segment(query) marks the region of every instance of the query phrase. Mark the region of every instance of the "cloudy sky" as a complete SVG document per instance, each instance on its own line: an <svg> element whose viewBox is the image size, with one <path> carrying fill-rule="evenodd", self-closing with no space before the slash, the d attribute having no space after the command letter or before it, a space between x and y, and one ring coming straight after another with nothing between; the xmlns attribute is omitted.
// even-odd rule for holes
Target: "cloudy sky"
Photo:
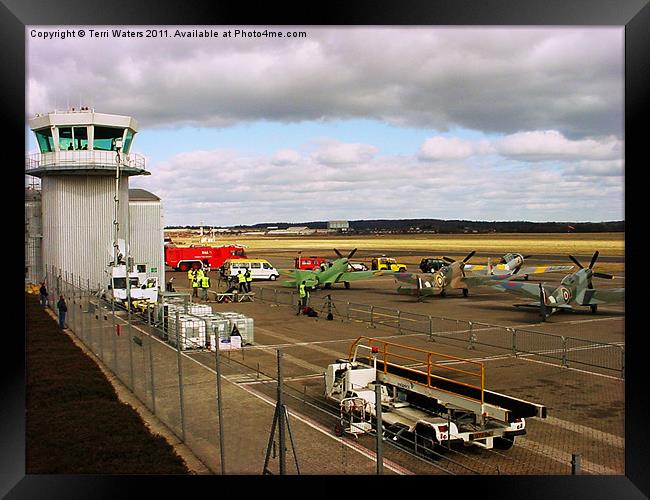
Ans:
<svg viewBox="0 0 650 500"><path fill-rule="evenodd" d="M27 116L87 104L99 112L134 116L140 126L131 151L144 155L151 176L131 178L130 185L151 191L162 198L166 225L232 225L346 219L442 218L499 221L607 221L624 219L623 101L624 81L624 31L622 27L537 28L511 27L373 27L353 28L202 26L128 26L27 26ZM115 37L112 28L144 33L149 29L166 31L167 37ZM208 28L219 35L207 38L174 36L177 29L195 34ZM108 37L90 37L90 30L107 31ZM38 150L29 131L28 153ZM267 30L281 37L257 36ZM45 32L58 33L55 38L44 39ZM68 29L76 35L61 36Z"/></svg>

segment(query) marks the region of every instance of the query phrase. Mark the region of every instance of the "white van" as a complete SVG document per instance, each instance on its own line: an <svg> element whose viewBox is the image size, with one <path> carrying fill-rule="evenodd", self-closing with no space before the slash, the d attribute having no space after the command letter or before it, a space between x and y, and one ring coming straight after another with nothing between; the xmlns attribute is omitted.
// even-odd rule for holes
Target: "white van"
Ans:
<svg viewBox="0 0 650 500"><path fill-rule="evenodd" d="M276 280L280 275L276 268L274 268L266 259L227 259L221 268L221 274L225 277L236 276L240 270L245 273L246 269L250 269L253 280Z"/></svg>

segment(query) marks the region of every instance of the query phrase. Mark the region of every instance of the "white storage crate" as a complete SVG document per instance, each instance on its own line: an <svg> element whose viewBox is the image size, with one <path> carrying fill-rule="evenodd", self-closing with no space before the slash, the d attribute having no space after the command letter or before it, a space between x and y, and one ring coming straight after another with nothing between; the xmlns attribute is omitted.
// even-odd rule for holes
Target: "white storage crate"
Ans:
<svg viewBox="0 0 650 500"><path fill-rule="evenodd" d="M186 313L201 316L214 314L210 305L204 304L190 304Z"/></svg>
<svg viewBox="0 0 650 500"><path fill-rule="evenodd" d="M179 314L178 318L181 349L194 349L206 347L206 326L204 321L195 317L184 314ZM171 345L176 346L176 312L169 314L168 321L168 340Z"/></svg>
<svg viewBox="0 0 650 500"><path fill-rule="evenodd" d="M218 314L230 321L228 334L229 338L232 333L235 324L242 338L242 344L254 344L254 322L253 318L248 317L242 314L233 312L223 312Z"/></svg>

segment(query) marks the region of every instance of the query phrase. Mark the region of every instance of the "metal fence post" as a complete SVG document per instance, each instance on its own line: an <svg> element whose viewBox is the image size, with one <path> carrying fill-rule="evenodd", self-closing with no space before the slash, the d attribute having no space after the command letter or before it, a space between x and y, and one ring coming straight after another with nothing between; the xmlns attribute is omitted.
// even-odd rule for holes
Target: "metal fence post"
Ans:
<svg viewBox="0 0 650 500"><path fill-rule="evenodd" d="M572 454L571 465L571 474L574 475L578 475L580 474L581 462L581 455L579 454Z"/></svg>
<svg viewBox="0 0 650 500"><path fill-rule="evenodd" d="M134 370L133 361L132 343L133 341L132 325L131 312L131 305L130 300L127 303L128 310L127 313L127 324L128 336L127 338L129 354L130 374L131 390L135 392ZM127 286L131 286L128 283Z"/></svg>
<svg viewBox="0 0 650 500"><path fill-rule="evenodd" d="M512 333L512 351L515 356L517 352L516 345L516 331L517 330L508 328L505 330L510 330Z"/></svg>
<svg viewBox="0 0 650 500"><path fill-rule="evenodd" d="M568 360L567 343L567 339L563 336L561 336L562 348L562 366L567 367L568 367Z"/></svg>
<svg viewBox="0 0 650 500"><path fill-rule="evenodd" d="M398 308L397 313L397 329L399 334L402 334L401 327L401 312Z"/></svg>
<svg viewBox="0 0 650 500"><path fill-rule="evenodd" d="M469 342L468 349L471 350L475 349L475 345L474 344L476 339L475 336L473 329L473 322L469 321L468 323L469 329Z"/></svg>
<svg viewBox="0 0 650 500"><path fill-rule="evenodd" d="M376 381L375 384L375 404L376 426L376 457L377 475L383 475L383 425L382 418L381 395L381 384Z"/></svg>
<svg viewBox="0 0 650 500"><path fill-rule="evenodd" d="M430 341L434 341L433 336L433 321L431 316L429 314L428 318L429 326L429 339Z"/></svg>
<svg viewBox="0 0 650 500"><path fill-rule="evenodd" d="M156 406L155 389L154 360L153 356L152 349L153 342L152 335L147 335L148 340L149 352L150 374L150 381L152 397L152 411L155 416L156 413Z"/></svg>
<svg viewBox="0 0 650 500"><path fill-rule="evenodd" d="M349 322L350 318L350 303L348 300L346 303L346 318Z"/></svg>
<svg viewBox="0 0 650 500"><path fill-rule="evenodd" d="M370 325L371 327L374 326L373 319L373 315L374 307L372 304L370 307Z"/></svg>
<svg viewBox="0 0 650 500"><path fill-rule="evenodd" d="M625 351L623 347L620 347L621 355L621 378L625 379Z"/></svg>
<svg viewBox="0 0 650 500"><path fill-rule="evenodd" d="M177 360L178 370L179 391L180 413L181 424L182 440L184 443L186 439L185 432L184 410L183 383L182 362L180 337L180 323L179 312L178 309L175 313L176 317L176 323L175 327L176 333Z"/></svg>
<svg viewBox="0 0 650 500"><path fill-rule="evenodd" d="M225 443L223 421L222 399L221 384L220 344L220 339L218 331L215 334L215 357L216 379L217 401L217 405L219 424L220 459L221 461L221 471L222 475L226 475L225 460ZM258 365L258 373L259 371L259 363Z"/></svg>

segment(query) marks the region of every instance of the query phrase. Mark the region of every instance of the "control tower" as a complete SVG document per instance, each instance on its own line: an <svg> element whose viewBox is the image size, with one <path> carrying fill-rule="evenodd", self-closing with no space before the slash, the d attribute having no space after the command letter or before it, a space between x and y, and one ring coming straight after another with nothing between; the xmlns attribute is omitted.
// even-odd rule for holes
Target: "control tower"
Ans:
<svg viewBox="0 0 650 500"><path fill-rule="evenodd" d="M83 108L37 115L29 120L29 126L36 136L39 152L26 156L26 174L41 179L42 241L42 269L46 272L60 272L63 277L94 289L105 288L110 280L106 268L113 259L116 234L123 240L129 242L129 177L135 175L148 175L143 157L130 152L138 126L136 120L128 116L97 113L91 108Z"/></svg>

